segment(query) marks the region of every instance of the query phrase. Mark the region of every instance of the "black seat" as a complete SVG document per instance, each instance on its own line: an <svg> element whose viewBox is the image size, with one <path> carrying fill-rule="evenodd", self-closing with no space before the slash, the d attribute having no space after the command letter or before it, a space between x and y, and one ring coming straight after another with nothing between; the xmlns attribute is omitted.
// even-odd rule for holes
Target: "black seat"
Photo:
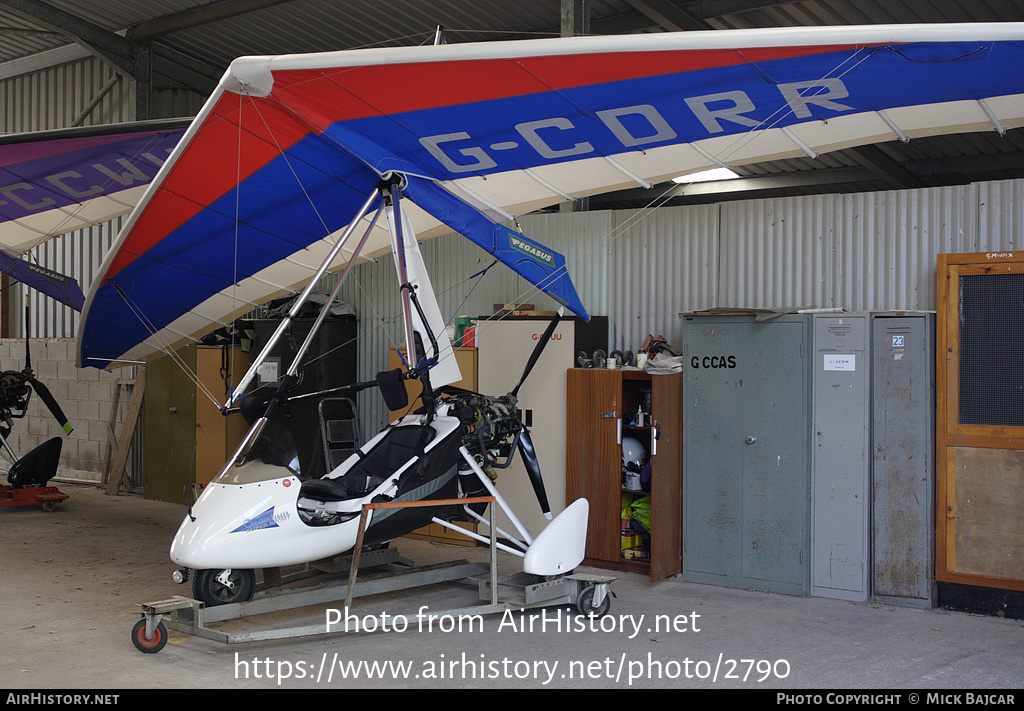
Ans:
<svg viewBox="0 0 1024 711"><path fill-rule="evenodd" d="M313 500L325 502L336 502L358 497L380 484L383 480L376 477L355 477L345 476L332 479L311 479L301 483L300 496Z"/></svg>
<svg viewBox="0 0 1024 711"><path fill-rule="evenodd" d="M8 473L8 482L14 488L40 487L45 485L56 473L62 448L62 437L53 437L35 448L29 452L12 465Z"/></svg>
<svg viewBox="0 0 1024 711"><path fill-rule="evenodd" d="M300 496L314 500L328 502L341 501L362 496L378 486L413 457L421 454L436 432L429 425L394 427L344 475L334 478L310 479L301 484Z"/></svg>

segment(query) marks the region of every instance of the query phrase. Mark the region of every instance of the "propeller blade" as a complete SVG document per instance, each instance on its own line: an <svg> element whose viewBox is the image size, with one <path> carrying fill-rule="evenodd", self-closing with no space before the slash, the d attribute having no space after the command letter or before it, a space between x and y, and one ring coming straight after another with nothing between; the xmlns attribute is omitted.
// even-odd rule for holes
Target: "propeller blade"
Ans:
<svg viewBox="0 0 1024 711"><path fill-rule="evenodd" d="M519 390L522 385L538 361L545 347L550 340L557 325L564 312L564 308L560 307L556 316L552 319L529 359L520 380L511 393L513 397L517 396Z"/></svg>
<svg viewBox="0 0 1024 711"><path fill-rule="evenodd" d="M518 440L517 446L522 458L544 516L550 520L552 516L540 470L539 461L529 431L524 426Z"/></svg>
<svg viewBox="0 0 1024 711"><path fill-rule="evenodd" d="M46 386L40 381L33 377L28 380L35 391L64 430L66 434L71 434L74 428L67 419L59 405Z"/></svg>

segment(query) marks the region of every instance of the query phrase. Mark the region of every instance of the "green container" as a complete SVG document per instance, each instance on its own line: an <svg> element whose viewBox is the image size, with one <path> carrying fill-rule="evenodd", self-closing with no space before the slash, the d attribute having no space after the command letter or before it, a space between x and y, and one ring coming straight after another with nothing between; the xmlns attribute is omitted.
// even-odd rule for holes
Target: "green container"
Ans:
<svg viewBox="0 0 1024 711"><path fill-rule="evenodd" d="M473 325L473 319L466 315L461 315L456 318L455 324L456 326L454 342L455 347L461 346L465 333L466 328Z"/></svg>

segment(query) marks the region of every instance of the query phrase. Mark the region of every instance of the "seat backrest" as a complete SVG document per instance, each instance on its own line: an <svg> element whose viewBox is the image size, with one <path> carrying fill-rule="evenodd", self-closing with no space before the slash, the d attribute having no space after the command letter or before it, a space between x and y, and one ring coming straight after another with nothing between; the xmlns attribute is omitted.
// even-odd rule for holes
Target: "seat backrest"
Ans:
<svg viewBox="0 0 1024 711"><path fill-rule="evenodd" d="M43 487L56 473L62 448L63 441L61 437L53 437L35 448L19 459L10 469L8 473L8 482L13 488Z"/></svg>
<svg viewBox="0 0 1024 711"><path fill-rule="evenodd" d="M332 471L360 447L361 441L355 405L353 401L347 398L325 398L319 402L320 437L323 447L327 472Z"/></svg>

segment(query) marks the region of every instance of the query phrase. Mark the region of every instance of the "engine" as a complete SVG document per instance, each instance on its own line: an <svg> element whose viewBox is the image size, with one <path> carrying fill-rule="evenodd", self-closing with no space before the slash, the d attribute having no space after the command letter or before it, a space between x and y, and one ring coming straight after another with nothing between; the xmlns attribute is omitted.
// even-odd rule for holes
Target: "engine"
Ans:
<svg viewBox="0 0 1024 711"><path fill-rule="evenodd" d="M0 432L5 438L10 432L12 418L21 418L25 415L32 392L28 379L22 372L13 370L0 372Z"/></svg>
<svg viewBox="0 0 1024 711"><path fill-rule="evenodd" d="M469 452L475 456L485 470L491 467L504 468L514 452L517 440L523 429L517 399L513 395L489 396L466 392L451 399L451 414L458 417L466 428L463 444ZM505 463L499 463L499 459L505 459Z"/></svg>

